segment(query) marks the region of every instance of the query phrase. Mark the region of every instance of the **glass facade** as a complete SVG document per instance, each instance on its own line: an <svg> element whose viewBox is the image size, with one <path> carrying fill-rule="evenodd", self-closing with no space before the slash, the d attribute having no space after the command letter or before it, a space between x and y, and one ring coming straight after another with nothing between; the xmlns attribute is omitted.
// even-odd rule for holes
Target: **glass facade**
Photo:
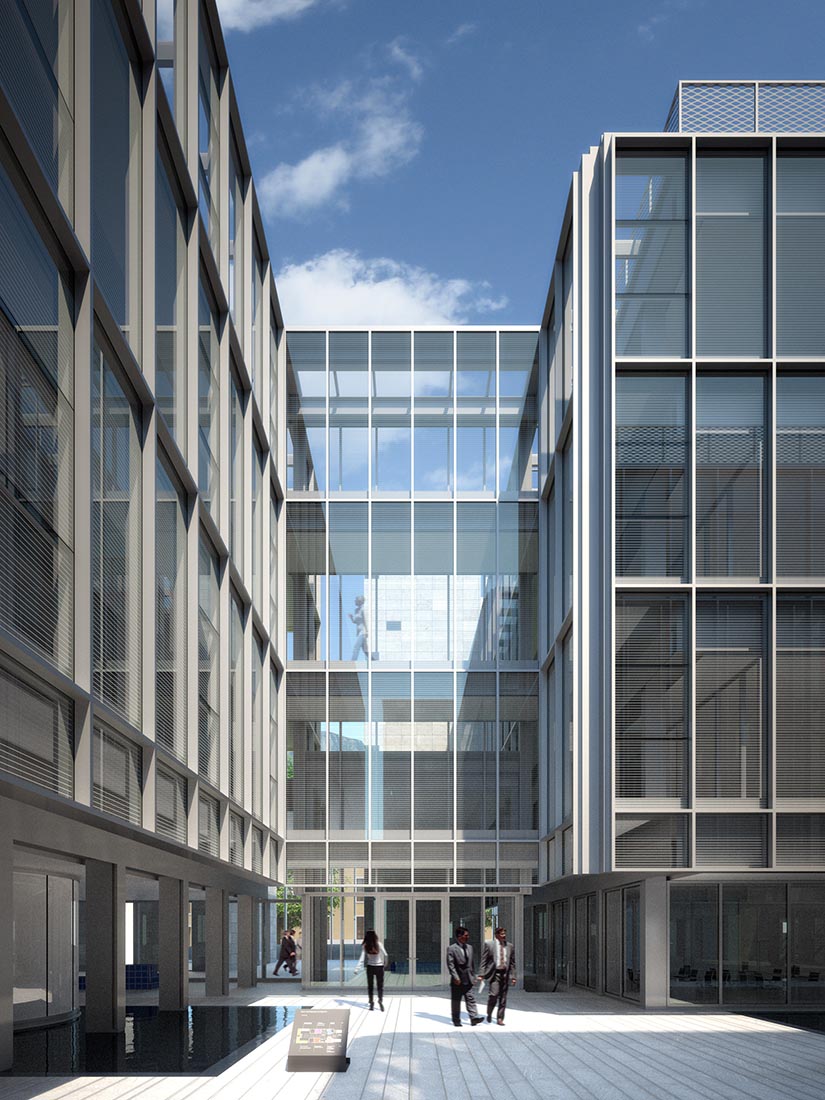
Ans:
<svg viewBox="0 0 825 1100"><path fill-rule="evenodd" d="M363 841L343 860L374 885L413 884L413 862L422 882L437 884L532 880L536 848L527 843L512 853L515 869L496 869L496 839L535 840L538 835L538 520L536 480L538 339L536 332L379 331L288 332L286 338L290 480L287 501L287 803L290 825L286 860L293 882L332 883L339 841ZM490 838L490 850L474 852L468 837ZM330 843L308 849L300 836Z"/></svg>

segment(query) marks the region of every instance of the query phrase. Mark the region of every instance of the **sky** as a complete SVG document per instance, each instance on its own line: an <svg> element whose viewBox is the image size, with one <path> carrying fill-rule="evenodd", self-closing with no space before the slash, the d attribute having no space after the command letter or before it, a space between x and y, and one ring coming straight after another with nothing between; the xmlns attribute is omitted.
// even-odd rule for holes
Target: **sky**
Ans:
<svg viewBox="0 0 825 1100"><path fill-rule="evenodd" d="M607 131L661 131L679 79L815 79L825 77L825 4L820 0L786 0L785 4L739 0L431 0L218 0L229 59L286 326L347 324L539 324L571 179L582 154Z"/></svg>

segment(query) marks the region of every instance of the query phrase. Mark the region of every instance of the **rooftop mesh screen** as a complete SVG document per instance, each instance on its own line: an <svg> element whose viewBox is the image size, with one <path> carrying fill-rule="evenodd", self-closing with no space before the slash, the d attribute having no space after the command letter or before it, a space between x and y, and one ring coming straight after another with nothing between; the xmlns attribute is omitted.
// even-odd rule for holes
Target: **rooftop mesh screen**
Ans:
<svg viewBox="0 0 825 1100"><path fill-rule="evenodd" d="M825 82L758 82L681 82L672 104L664 128L669 132L721 133L744 132L804 133L825 131Z"/></svg>

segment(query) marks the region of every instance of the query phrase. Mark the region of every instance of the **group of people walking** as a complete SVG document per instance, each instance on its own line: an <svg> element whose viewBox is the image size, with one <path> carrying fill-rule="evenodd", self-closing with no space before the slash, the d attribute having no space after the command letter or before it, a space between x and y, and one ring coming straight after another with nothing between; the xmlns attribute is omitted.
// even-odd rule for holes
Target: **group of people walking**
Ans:
<svg viewBox="0 0 825 1100"><path fill-rule="evenodd" d="M464 1000L472 1027L480 1024L486 1017L478 1012L475 990L477 982L481 993L485 980L489 985L486 1018L490 1022L495 1011L497 1024L503 1026L509 985L516 985L516 963L514 947L508 942L506 929L500 926L495 929L494 938L484 943L479 975L475 973L473 946L469 943L469 931L464 925L455 928L455 942L448 947L446 960L451 983L451 1013L453 1026L461 1027L461 1005ZM380 1011L384 1011L383 997L385 968L388 964L387 952L374 929L368 929L364 937L361 954L355 969L356 976L366 966L369 1009L373 1011L376 992Z"/></svg>

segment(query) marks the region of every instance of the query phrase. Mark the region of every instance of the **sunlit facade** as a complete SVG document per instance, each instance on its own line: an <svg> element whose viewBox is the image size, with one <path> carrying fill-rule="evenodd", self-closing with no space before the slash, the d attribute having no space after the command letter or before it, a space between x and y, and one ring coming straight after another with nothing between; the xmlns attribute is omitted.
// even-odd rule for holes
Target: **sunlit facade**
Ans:
<svg viewBox="0 0 825 1100"><path fill-rule="evenodd" d="M608 135L583 158L573 182L543 325L549 369L540 444L542 561L549 583L540 649L547 791L541 878L549 883L531 896L525 916L529 983L552 986L557 980L652 1004L798 1006L825 1001L825 780L822 730L825 713L825 568L821 534L825 484L825 337L819 305L825 292L825 87L820 83L681 83L663 135Z"/></svg>

